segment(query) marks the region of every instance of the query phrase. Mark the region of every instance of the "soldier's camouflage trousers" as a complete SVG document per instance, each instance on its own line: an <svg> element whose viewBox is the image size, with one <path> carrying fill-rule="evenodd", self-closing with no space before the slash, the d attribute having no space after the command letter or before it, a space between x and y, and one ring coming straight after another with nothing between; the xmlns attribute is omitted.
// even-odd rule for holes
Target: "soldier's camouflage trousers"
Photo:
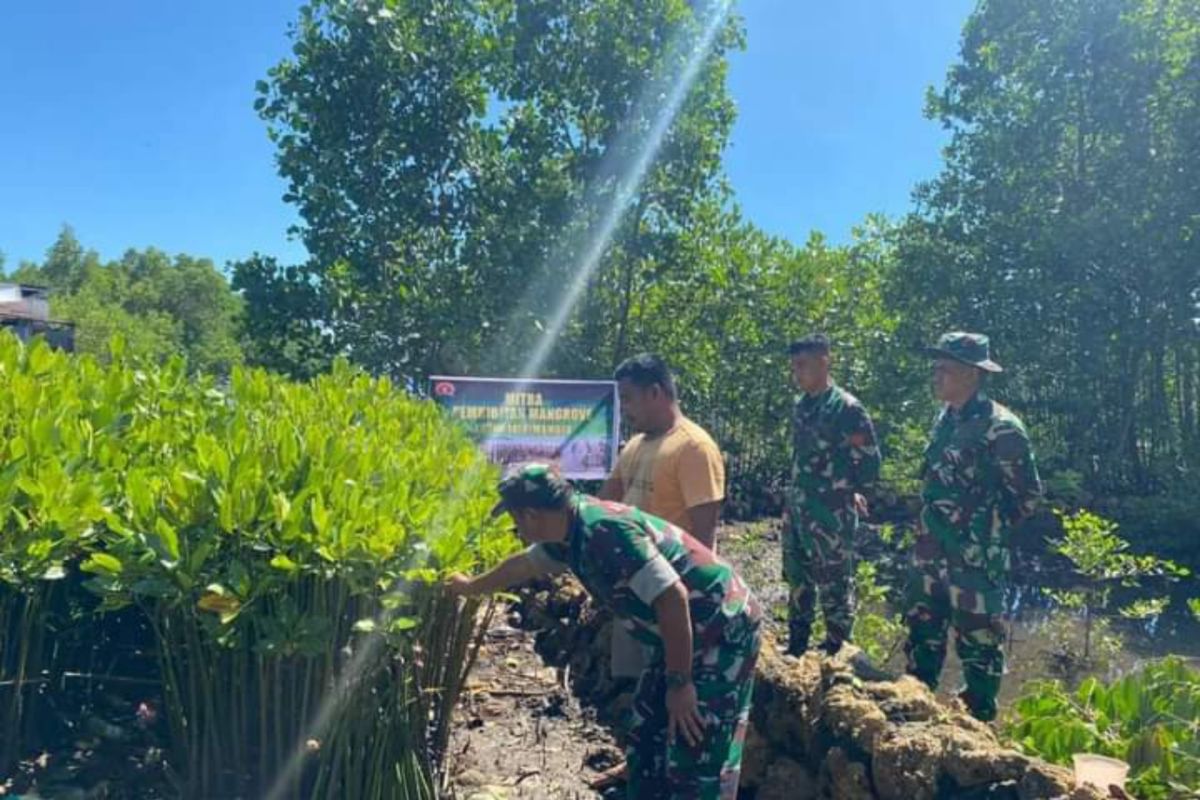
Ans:
<svg viewBox="0 0 1200 800"><path fill-rule="evenodd" d="M704 738L698 746L691 746L680 733L673 744L667 741L666 685L661 658L643 674L630 716L629 743L627 750L628 780L626 797L630 800L736 800L743 747L748 724L754 673L760 641L759 625L755 623L739 640L695 654L693 674L701 716L705 719Z"/></svg>
<svg viewBox="0 0 1200 800"><path fill-rule="evenodd" d="M807 648L816 616L816 607L819 600L825 623L827 641L835 646L849 640L853 626L855 553L855 534L859 519L852 506L832 510L811 504L801 508L797 503L792 509L789 522L783 530L783 573L789 588L788 626L789 630L788 652L799 654Z"/></svg>
<svg viewBox="0 0 1200 800"><path fill-rule="evenodd" d="M906 649L909 673L936 690L947 650L947 635L951 626L954 631L956 651L962 663L965 687L959 695L976 718L986 721L994 719L997 712L997 699L1003 675L1005 630L1003 615L1003 588L980 569L956 568L948 558L927 555L937 547L920 536L915 550L916 558L907 600L907 619L909 634Z"/></svg>

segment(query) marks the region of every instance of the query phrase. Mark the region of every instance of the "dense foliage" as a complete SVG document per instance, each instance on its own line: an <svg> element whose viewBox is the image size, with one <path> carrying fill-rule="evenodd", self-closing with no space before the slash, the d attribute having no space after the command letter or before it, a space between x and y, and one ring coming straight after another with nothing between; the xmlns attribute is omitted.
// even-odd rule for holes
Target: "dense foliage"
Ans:
<svg viewBox="0 0 1200 800"><path fill-rule="evenodd" d="M294 307L318 314L335 347L379 374L514 370L550 317L593 228L618 189L617 174L631 162L699 32L700 20L692 9L718 6L675 0L540 0L520 3L450 0L350 3L321 0L304 5L292 34L294 51L259 84L258 107L279 150L279 167L303 221L300 231L313 259L290 270L260 258L235 265L235 284L263 311ZM578 374L607 371L626 349L630 299L654 276L679 266L679 239L698 223L697 210L719 194L720 158L734 115L725 87L725 50L740 43L740 31L730 22L694 85L649 175L628 202L629 211L587 293L576 327L566 333L552 367ZM280 329L257 332L276 341L289 337L286 318L264 313L261 320L279 319ZM315 351L308 346L292 370L306 371Z"/></svg>
<svg viewBox="0 0 1200 800"><path fill-rule="evenodd" d="M1194 797L1194 788L1200 784L1200 740L1195 722L1200 718L1200 673L1174 658L1151 664L1108 685L1089 678L1072 693L1056 682L1035 683L1015 705L1007 731L1025 750L1061 764L1070 764L1073 754L1083 752L1106 755L1126 761L1131 767L1130 789L1134 796L1148 800L1172 797Z"/></svg>
<svg viewBox="0 0 1200 800"><path fill-rule="evenodd" d="M742 44L737 19L728 22L593 278L544 367L543 374L603 378L619 359L643 348L661 351L680 373L686 409L715 432L730 460L731 514L770 513L787 472L786 417L790 391L782 348L790 336L816 328L833 334L838 378L871 408L885 443L885 487L898 495L915 489L916 461L933 412L920 346L951 326L989 332L1008 371L991 389L1028 421L1048 487L1072 506L1093 506L1124 523L1132 538L1186 563L1196 563L1197 507L1187 479L1199 467L1200 279L1191 205L1198 190L1197 0L1022 1L979 6L964 29L960 58L928 100L928 112L952 133L942 174L917 189L917 211L895 224L870 217L850 244L834 247L816 235L802 245L767 236L741 217L719 167L734 115L725 85L726 53ZM232 266L234 285L245 305L243 349L250 362L303 378L324 372L339 353L374 373L420 379L430 371L511 374L541 334L586 238L656 106L643 101L674 74L712 3L658 2L322 2L305 5L292 32L293 52L260 83L257 107L273 137L312 261L288 266L258 255ZM208 282L163 289L161 278L194 273L152 251L100 269L65 235L36 273L60 290L55 314L78 319L83 349L96 352L114 327L123 331L131 352L187 352L193 368L221 370L238 358L228 345L230 306Z"/></svg>
<svg viewBox="0 0 1200 800"><path fill-rule="evenodd" d="M721 178L720 159L734 117L725 86L725 51L741 44L737 22L728 25L546 367L553 374L604 376L619 359L641 348L660 350L679 369L691 412L718 430L747 509L767 510L784 459L779 420L786 411L787 379L780 347L793 334L817 327L831 331L841 355L839 377L873 407L889 446L888 482L911 490L913 460L932 411L917 347L951 326L990 332L1010 372L994 389L1032 424L1046 474L1078 474L1091 494L1177 494L1200 459L1197 237L1193 235L1199 112L1196 0L1023 1L980 5L965 27L960 59L929 99L929 113L952 132L944 172L917 191L918 210L896 226L870 219L855 242L839 247L772 240L741 219ZM511 373L539 334L629 151L649 122L638 89L678 70L681 48L715 4L610 0L583 3L311 3L293 31L294 51L259 87L258 108L269 125L313 261L287 268L262 258L236 265L235 283L252 305L252 351L273 367L307 376L340 351L374 371L420 377L430 371ZM1195 504L1184 501L1175 515L1162 502L1108 508L1119 518L1146 518L1156 530L1187 523Z"/></svg>
<svg viewBox="0 0 1200 800"><path fill-rule="evenodd" d="M739 22L728 22L545 368L544 373L598 378L636 349L658 349L680 370L688 409L714 430L731 457L737 510L769 511L785 466L787 378L780 347L793 334L818 327L831 331L839 352L838 377L872 407L887 444L885 475L891 489L912 490L914 459L932 411L918 347L951 326L989 332L1009 373L992 388L1027 419L1050 486L1160 536L1174 558L1191 561L1199 533L1188 477L1200 467L1200 278L1194 208L1200 159L1200 4L1195 0L1016 0L979 5L964 29L959 60L928 99L928 114L951 132L943 172L916 190L917 211L894 225L870 218L851 244L833 247L816 236L802 246L766 236L741 218L722 177L721 158L735 115L726 87L726 53L742 44ZM233 266L235 301L206 262L137 251L104 268L65 233L42 265L17 271L58 288L55 315L77 320L81 349L101 355L110 331L121 330L131 351L158 357L185 351L194 369L224 371L241 356L230 323L244 301L244 350L251 362L300 377L320 374L340 353L374 373L419 379L431 371L511 374L542 332L581 249L653 115L658 98L716 4L674 0L335 2L320 0L304 6L292 31L293 52L259 83L257 108L272 134L312 261L288 266L257 255Z"/></svg>
<svg viewBox="0 0 1200 800"><path fill-rule="evenodd" d="M0 454L0 610L24 617L1 624L36 626L38 609L28 602L79 569L102 614L133 606L152 628L173 752L170 761L190 796L267 791L307 737L319 741L319 753L285 776L288 785L315 785L322 796L377 798L428 795L447 732L448 715L468 667L477 619L427 584L446 570L475 569L500 557L512 543L487 517L493 472L462 433L444 421L437 409L341 363L309 385L292 384L261 371L235 370L226 388L188 374L178 356L160 367L130 362L117 347L110 365L53 352L40 343L26 349L8 335L0 339L0 427L5 431ZM0 662L14 678L46 667L29 663L26 640L4 638ZM332 715L317 723L323 698L337 699ZM16 731L21 709L14 699L5 723Z"/></svg>
<svg viewBox="0 0 1200 800"><path fill-rule="evenodd" d="M903 319L903 334L913 342L949 325L989 330L1013 370L1006 392L1034 425L1043 462L1055 469L1070 467L1086 477L1092 490L1146 493L1179 490L1200 465L1200 248L1196 212L1200 167L1200 6L1195 0L1013 0L980 4L965 26L959 62L950 68L945 85L929 97L929 113L951 132L943 173L917 191L919 208L897 236L899 265L889 304Z"/></svg>
<svg viewBox="0 0 1200 800"><path fill-rule="evenodd" d="M313 261L291 267L258 257L234 265L234 285L249 302L249 356L294 375L313 375L338 350L375 372L420 377L429 372L513 373L543 332L603 207L613 200L617 175L631 162L703 21L720 4L618 0L566 3L312 3L301 10L292 52L259 87L258 110L268 122ZM854 247L833 248L817 237L803 247L766 236L740 218L721 179L720 162L734 114L725 86L725 51L741 44L739 23L728 21L637 194L542 372L573 377L606 377L619 360L643 348L662 352L679 372L688 410L715 431L731 461L734 514L773 510L786 461L785 419L790 391L782 353L786 340L817 326L831 332L839 347L841 377L876 406L889 401L883 433L906 466L931 408L925 395L898 393L887 355L897 321L881 302L892 263L883 220L869 220ZM903 485L905 469L888 467Z"/></svg>
<svg viewBox="0 0 1200 800"><path fill-rule="evenodd" d="M76 323L75 350L103 359L107 357L110 338L119 334L131 355L162 362L174 355L184 355L192 371L225 374L243 360L241 342L242 300L231 292L227 281L210 260L180 254L173 258L156 249L129 250L118 260L104 265L94 251L86 251L69 228L64 228L40 264L22 263L5 280L48 286L52 291L53 317Z"/></svg>

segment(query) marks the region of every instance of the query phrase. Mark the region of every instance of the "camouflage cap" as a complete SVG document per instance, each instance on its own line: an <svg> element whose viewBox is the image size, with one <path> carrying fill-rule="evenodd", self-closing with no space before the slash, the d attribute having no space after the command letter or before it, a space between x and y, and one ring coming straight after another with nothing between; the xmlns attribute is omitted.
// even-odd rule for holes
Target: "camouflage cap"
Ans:
<svg viewBox="0 0 1200 800"><path fill-rule="evenodd" d="M991 360L989 338L983 334L960 332L953 332L942 335L935 347L926 348L926 352L936 358L948 358L988 372L997 373L1002 372L1002 366Z"/></svg>
<svg viewBox="0 0 1200 800"><path fill-rule="evenodd" d="M498 516L513 509L530 508L548 509L561 507L570 494L571 488L556 466L546 463L528 463L517 466L504 477L498 485L497 490L502 499L492 508L492 516Z"/></svg>

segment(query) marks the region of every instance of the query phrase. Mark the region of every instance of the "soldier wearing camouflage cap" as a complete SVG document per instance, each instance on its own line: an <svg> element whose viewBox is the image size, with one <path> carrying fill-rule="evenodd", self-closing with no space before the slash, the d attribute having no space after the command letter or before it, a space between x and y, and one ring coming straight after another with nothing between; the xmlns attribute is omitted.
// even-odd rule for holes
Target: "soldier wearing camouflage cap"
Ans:
<svg viewBox="0 0 1200 800"><path fill-rule="evenodd" d="M789 586L788 654L801 655L808 647L819 597L827 632L820 648L833 655L850 636L853 625L853 590L856 538L860 517L868 512L866 496L879 476L880 456L872 421L861 403L851 394L833 382L830 376L830 343L824 335L813 334L789 345L793 381L801 393L794 400L792 425L793 463L782 536L784 577Z"/></svg>
<svg viewBox="0 0 1200 800"><path fill-rule="evenodd" d="M921 470L923 507L914 554L914 572L909 594L907 617L909 636L906 648L909 672L936 689L947 648L947 632L953 626L957 652L963 665L965 687L959 695L976 718L994 720L1004 664L1003 592L1011 570L1010 531L1034 512L1042 490L1027 432L1016 414L988 397L982 388L987 374L1002 371L991 357L988 337L976 333L949 333L927 352L935 359L933 371L934 393L945 405L934 426Z"/></svg>
<svg viewBox="0 0 1200 800"><path fill-rule="evenodd" d="M761 610L741 578L726 563L682 529L638 509L577 494L550 465L527 464L499 484L501 499L493 513L508 513L515 521L520 538L531 546L475 579L456 574L447 581L448 590L461 595L492 593L542 575L571 570L596 600L610 608L619 623L652 652L639 683L629 728L627 797L639 800L735 800L760 638Z"/></svg>

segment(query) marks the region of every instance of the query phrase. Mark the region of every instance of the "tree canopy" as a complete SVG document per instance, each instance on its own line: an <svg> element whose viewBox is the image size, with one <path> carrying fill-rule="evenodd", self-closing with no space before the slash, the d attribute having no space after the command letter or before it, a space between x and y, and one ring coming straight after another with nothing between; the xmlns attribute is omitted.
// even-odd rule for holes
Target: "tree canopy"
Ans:
<svg viewBox="0 0 1200 800"><path fill-rule="evenodd" d="M897 236L899 266L891 299L911 336L944 327L970 327L990 331L1015 370L1004 388L1038 425L1040 445L1053 466L1073 468L1109 489L1158 490L1200 467L1197 391L1200 378L1200 240L1197 236L1200 170L1200 3L1190 0L1013 0L981 4L965 26L959 63L951 67L944 88L929 96L929 114L952 132L942 174L917 190L918 207Z"/></svg>
<svg viewBox="0 0 1200 800"><path fill-rule="evenodd" d="M538 0L520 3L449 0L415 0L403 3L309 3L292 32L293 54L271 70L256 104L278 148L278 165L303 221L299 231L313 257L310 263L289 268L254 259L235 266L235 284L245 292L253 312L277 302L317 312L333 348L382 373L419 374L434 370L509 370L541 332L596 217L616 192L618 172L633 159L660 99L641 95L676 74L698 34L698 16L685 0ZM730 21L707 61L590 287L584 307L558 348L555 367L606 372L627 349L630 299L646 282L679 266L680 239L698 220L698 210L721 195L720 160L735 113L725 87L725 51L741 43L740 27ZM260 334L278 341L292 333L274 329Z"/></svg>
<svg viewBox="0 0 1200 800"><path fill-rule="evenodd" d="M1103 493L1173 497L1173 520L1194 517L1187 480L1200 466L1200 48L1200 0L1008 0L980 3L964 27L959 57L927 99L928 116L950 132L942 171L915 189L914 211L898 221L868 217L848 244L774 239L743 218L721 167L736 111L726 86L727 55L744 44L740 20L726 20L643 182L627 200L616 234L561 333L542 374L603 378L624 355L656 349L679 371L688 411L714 429L734 464L735 481L762 502L786 476L787 339L821 329L834 338L838 378L872 407L887 446L889 483L908 490L933 407L921 346L952 327L986 331L1008 369L992 389L1029 422L1050 480ZM233 295L210 261L146 250L104 266L66 231L41 264L17 269L57 288L56 313L79 321L80 348L100 351L114 330L146 354L185 351L195 368L223 370L241 358L294 376L313 377L343 355L375 373L419 379L432 372L513 375L543 333L593 231L716 3L712 0L375 0L355 3L315 0L302 7L291 33L293 51L258 82L255 108L266 124L311 260L294 265L256 254L231 266Z"/></svg>
<svg viewBox="0 0 1200 800"><path fill-rule="evenodd" d="M104 264L94 251L86 251L68 226L64 228L40 264L25 263L8 276L9 280L48 286L53 290L51 306L54 317L76 323L76 350L105 358L114 335L124 340L127 353L160 363L174 354L183 354L192 370L223 375L242 360L241 333L242 300L231 292L227 281L210 260L181 254L173 257L153 248L126 251L120 260Z"/></svg>

